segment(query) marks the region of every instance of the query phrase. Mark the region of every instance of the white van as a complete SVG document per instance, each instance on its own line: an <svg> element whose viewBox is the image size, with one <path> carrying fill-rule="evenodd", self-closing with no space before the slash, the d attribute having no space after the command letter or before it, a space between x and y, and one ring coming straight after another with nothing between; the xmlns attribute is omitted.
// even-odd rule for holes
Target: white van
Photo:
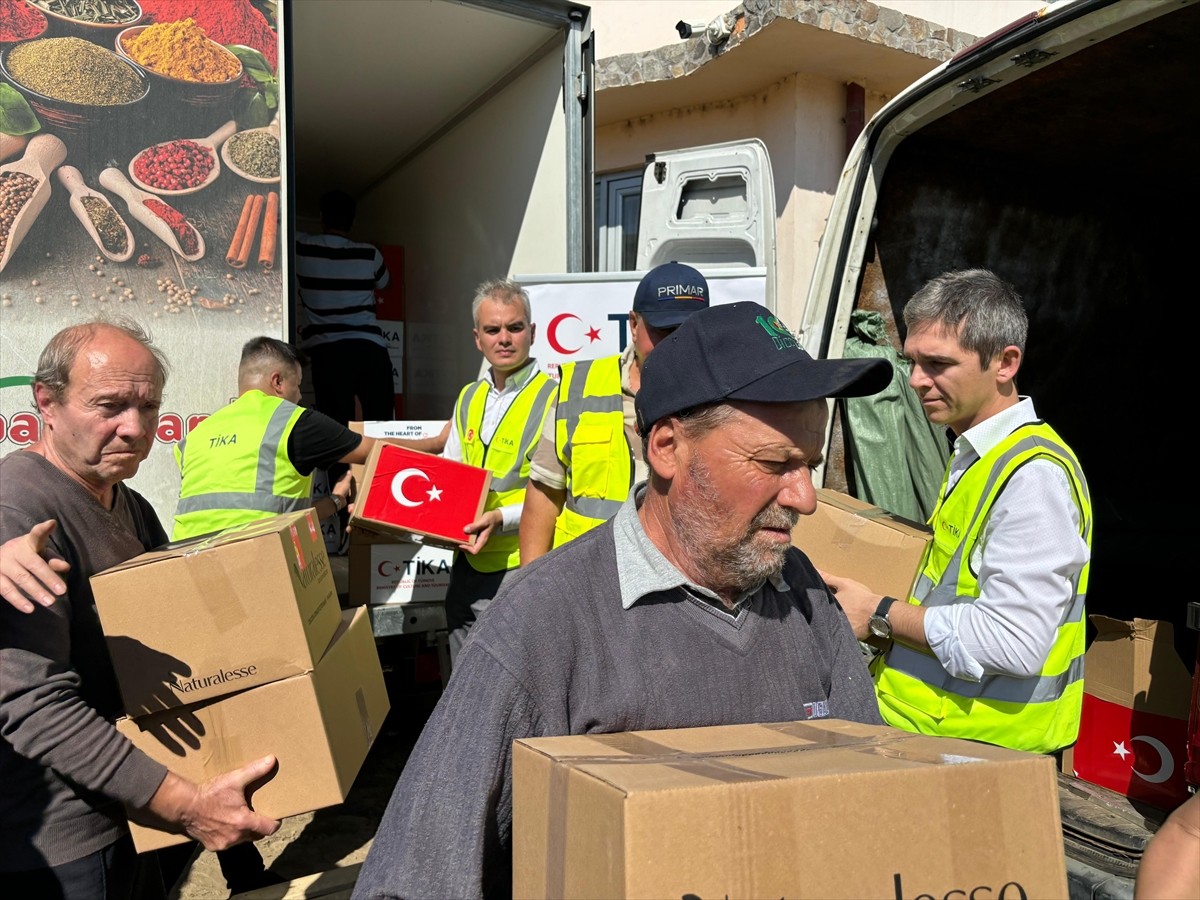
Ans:
<svg viewBox="0 0 1200 900"><path fill-rule="evenodd" d="M1192 670L1198 637L1185 623L1199 519L1194 512L1190 426L1199 378L1189 362L1200 297L1192 264L1198 261L1198 108L1194 91L1200 36L1200 4L1191 0L1062 0L966 49L899 95L872 118L851 151L830 213L804 313L803 340L813 355L843 356L854 310L880 312L896 347L903 338L902 306L927 279L949 269L988 267L1018 287L1030 312L1030 336L1019 387L1079 454L1089 481L1095 510L1094 553L1088 599L1089 613L1166 620L1175 626L1176 651ZM852 490L853 471L833 423L824 485ZM1138 854L1132 852L1124 868L1131 874Z"/></svg>

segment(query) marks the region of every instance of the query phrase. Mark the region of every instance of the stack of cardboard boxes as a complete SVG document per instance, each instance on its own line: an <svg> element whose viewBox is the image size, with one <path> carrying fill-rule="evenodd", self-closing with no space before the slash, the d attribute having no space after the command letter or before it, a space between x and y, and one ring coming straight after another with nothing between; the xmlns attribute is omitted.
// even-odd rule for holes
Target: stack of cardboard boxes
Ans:
<svg viewBox="0 0 1200 900"><path fill-rule="evenodd" d="M440 607L447 591L455 547L463 540L462 526L474 520L483 508L491 475L484 470L419 453L378 445L365 465L353 467L357 493L349 545L349 602L376 607L408 606L418 626L436 617L435 627L446 627ZM351 429L375 439L395 438L418 439L436 436L446 423L442 421L377 422L350 422ZM440 518L437 529L430 529L429 512L450 513ZM437 617L420 614L426 605L437 610Z"/></svg>
<svg viewBox="0 0 1200 900"><path fill-rule="evenodd" d="M199 782L272 753L279 760L276 772L252 796L255 810L278 819L343 801L390 708L369 619L363 609L340 610L322 534L312 510L268 518L250 525L149 552L91 578L96 603L127 713L117 726L136 746L180 775ZM134 842L140 852L184 841L186 837L133 825Z"/></svg>

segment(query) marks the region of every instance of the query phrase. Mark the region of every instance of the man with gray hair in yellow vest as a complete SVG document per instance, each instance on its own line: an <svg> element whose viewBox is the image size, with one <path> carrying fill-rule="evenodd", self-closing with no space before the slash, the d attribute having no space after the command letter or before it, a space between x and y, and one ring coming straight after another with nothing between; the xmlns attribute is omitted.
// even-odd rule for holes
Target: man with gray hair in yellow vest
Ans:
<svg viewBox="0 0 1200 900"><path fill-rule="evenodd" d="M180 540L249 523L265 517L314 506L321 520L346 509L352 488L349 470L332 488L331 495L312 502L312 474L314 469L365 462L374 442L317 411L300 407L303 361L299 351L283 341L264 336L251 339L243 346L238 373L238 398L202 421L176 446L175 455L182 477L180 498L174 518L173 539ZM441 447L438 438L419 441L387 440L392 443L433 453Z"/></svg>
<svg viewBox="0 0 1200 900"><path fill-rule="evenodd" d="M674 261L650 269L638 284L629 318L630 342L622 353L593 360L563 363L554 406L533 459L520 530L520 561L523 566L609 519L622 507L633 484L649 477L636 426L634 399L640 387L643 363L654 347L693 313L710 305L709 287L703 275L694 268Z"/></svg>
<svg viewBox="0 0 1200 900"><path fill-rule="evenodd" d="M519 565L518 533L532 458L555 390L555 383L540 370L530 354L535 332L528 293L515 281L496 279L479 285L472 302L475 343L489 365L482 378L465 386L458 396L443 457L492 471L492 482L481 517L463 528L468 536L453 563L445 603L452 665L474 622L498 591L506 576Z"/></svg>
<svg viewBox="0 0 1200 900"><path fill-rule="evenodd" d="M857 581L823 572L858 637L886 648L871 664L881 713L886 724L921 733L966 738L1033 752L1054 753L1074 743L1079 731L1085 643L1084 604L1089 575L1093 514L1087 483L1076 455L1055 431L1037 416L1031 398L1018 394L1015 379L1024 354L1028 323L1023 303L1013 287L988 270L976 269L944 273L924 285L904 307L905 354L911 362L910 382L931 422L948 426L955 446L930 522L933 532L907 603L872 593Z"/></svg>

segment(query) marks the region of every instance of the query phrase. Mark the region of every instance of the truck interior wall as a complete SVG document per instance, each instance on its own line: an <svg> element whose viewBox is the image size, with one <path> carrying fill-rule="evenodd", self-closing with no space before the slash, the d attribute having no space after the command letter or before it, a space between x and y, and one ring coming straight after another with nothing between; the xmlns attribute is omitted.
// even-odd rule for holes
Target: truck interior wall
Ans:
<svg viewBox="0 0 1200 900"><path fill-rule="evenodd" d="M471 299L478 284L518 272L558 272L566 269L566 186L561 52L552 49L484 104L360 201L359 229L379 243L403 246L405 253L406 319L405 328L405 409L408 419L447 418L461 386L479 376L481 358L472 341Z"/></svg>
<svg viewBox="0 0 1200 900"><path fill-rule="evenodd" d="M881 182L873 256L861 287L859 305L884 311L901 343L903 304L927 279L945 270L980 266L993 269L1023 293L1030 317L1030 336L1018 382L1020 391L1033 397L1038 411L1076 450L1089 480L1095 516L1094 552L1088 597L1089 613L1168 620L1175 625L1177 651L1190 668L1196 655L1195 634L1184 627L1192 555L1200 523L1187 496L1192 491L1189 419L1197 382L1190 359L1196 325L1196 257L1194 213L1200 193L1194 154L1200 134L1182 96L1195 83L1170 67L1195 57L1167 50L1187 34L1195 35L1199 9L1160 23L1071 59L1071 71L1033 73L1011 90L982 99L900 144ZM997 134L996 122L1012 122L1012 128Z"/></svg>

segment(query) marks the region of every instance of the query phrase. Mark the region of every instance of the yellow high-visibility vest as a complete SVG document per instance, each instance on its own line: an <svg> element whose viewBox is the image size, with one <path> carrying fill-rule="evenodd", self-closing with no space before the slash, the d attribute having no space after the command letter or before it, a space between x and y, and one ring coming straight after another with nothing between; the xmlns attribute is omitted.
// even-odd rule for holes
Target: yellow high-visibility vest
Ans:
<svg viewBox="0 0 1200 900"><path fill-rule="evenodd" d="M1078 736L1083 687L1083 661L1085 645L1085 601L1091 562L1075 576L1075 597L1063 621L1059 623L1051 649L1039 673L1026 678L986 674L979 683L951 677L932 653L897 642L872 665L881 714L886 724L920 733L964 738L1045 754L1072 744ZM1020 427L968 469L947 495L945 478L931 521L935 533L926 548L909 603L930 607L975 601L981 588L971 565L971 555L998 495L1017 468L1036 459L1048 459L1060 465L1068 476L1080 514L1081 536L1091 548L1093 513L1087 484L1075 454L1047 424L1037 421Z"/></svg>
<svg viewBox="0 0 1200 900"><path fill-rule="evenodd" d="M256 521L270 515L311 507L312 475L300 475L287 456L288 438L304 409L283 399L253 389L199 423L175 448L175 457L182 475L181 494L174 518L173 539L180 540Z"/></svg>
<svg viewBox="0 0 1200 900"><path fill-rule="evenodd" d="M493 474L484 509L489 510L523 502L530 471L530 461L540 436L550 401L555 391L555 382L542 372L535 372L520 390L503 416L489 442L484 444L481 434L484 410L490 389L488 382L481 380L468 385L461 391L455 405L455 420L464 463L490 470ZM496 528L479 554L465 556L471 566L481 572L496 572L518 567L520 561L518 532L503 533Z"/></svg>
<svg viewBox="0 0 1200 900"><path fill-rule="evenodd" d="M621 355L561 365L556 414L556 451L567 472L564 508L556 520L554 548L564 544L614 516L626 499L632 484L634 469L633 451L625 435L620 363Z"/></svg>

